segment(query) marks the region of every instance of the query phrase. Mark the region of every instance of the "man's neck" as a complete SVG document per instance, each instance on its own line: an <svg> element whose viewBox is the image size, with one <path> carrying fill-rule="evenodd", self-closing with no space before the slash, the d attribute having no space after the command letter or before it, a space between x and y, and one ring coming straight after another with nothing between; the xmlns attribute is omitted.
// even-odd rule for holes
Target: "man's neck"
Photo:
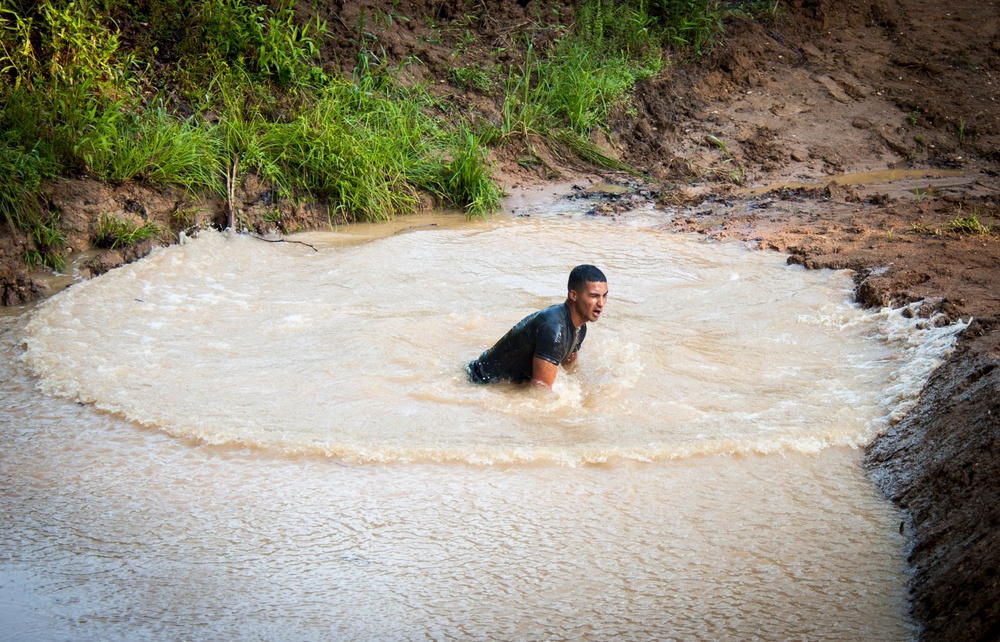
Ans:
<svg viewBox="0 0 1000 642"><path fill-rule="evenodd" d="M573 308L568 297L564 304L567 308L571 318L571 322L578 331L585 323L585 319L578 316L576 312Z"/></svg>

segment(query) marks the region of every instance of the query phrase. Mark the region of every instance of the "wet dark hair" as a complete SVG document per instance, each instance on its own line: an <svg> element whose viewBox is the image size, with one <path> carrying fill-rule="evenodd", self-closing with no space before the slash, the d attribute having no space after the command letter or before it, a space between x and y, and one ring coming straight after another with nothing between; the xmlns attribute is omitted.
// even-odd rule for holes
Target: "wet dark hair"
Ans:
<svg viewBox="0 0 1000 642"><path fill-rule="evenodd" d="M608 282L603 272L595 266L586 264L577 266L571 271L568 281L568 290L577 291L587 282Z"/></svg>

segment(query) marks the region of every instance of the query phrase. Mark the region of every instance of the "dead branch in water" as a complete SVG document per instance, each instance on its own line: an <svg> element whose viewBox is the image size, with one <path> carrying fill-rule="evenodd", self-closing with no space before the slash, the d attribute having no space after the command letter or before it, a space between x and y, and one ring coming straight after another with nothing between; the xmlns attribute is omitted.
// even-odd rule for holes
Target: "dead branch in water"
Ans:
<svg viewBox="0 0 1000 642"><path fill-rule="evenodd" d="M291 243L303 245L309 247L318 253L318 249L314 246L310 244L301 241L284 239L268 239L263 237L256 234L250 234L251 237L265 242L276 243Z"/></svg>

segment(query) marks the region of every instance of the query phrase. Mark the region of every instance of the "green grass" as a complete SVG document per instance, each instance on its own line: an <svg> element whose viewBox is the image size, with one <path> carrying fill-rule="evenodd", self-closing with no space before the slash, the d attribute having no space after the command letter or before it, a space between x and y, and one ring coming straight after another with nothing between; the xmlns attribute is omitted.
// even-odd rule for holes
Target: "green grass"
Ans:
<svg viewBox="0 0 1000 642"><path fill-rule="evenodd" d="M501 191L490 177L486 163L486 152L482 137L464 128L455 135L452 142L451 159L440 166L438 180L424 183L425 187L457 204L464 204L467 213L471 216L486 217L500 206Z"/></svg>
<svg viewBox="0 0 1000 642"><path fill-rule="evenodd" d="M156 236L161 231L155 223L147 221L142 223L132 220L122 220L108 213L104 213L99 220L96 237L94 242L97 247L112 249L133 245Z"/></svg>
<svg viewBox="0 0 1000 642"><path fill-rule="evenodd" d="M170 115L161 107L117 118L97 140L85 139L82 155L87 169L100 179L117 184L139 179L154 186L180 185L193 192L204 190L221 194L221 142L217 136L216 128L194 118L183 119Z"/></svg>
<svg viewBox="0 0 1000 642"><path fill-rule="evenodd" d="M239 0L166 0L134 4L121 0L56 0L35 4L19 0L0 7L0 212L7 225L31 238L30 259L38 264L57 265L63 241L41 195L44 182L61 175L87 175L114 184L140 182L155 186L180 185L191 192L228 197L227 181L254 173L264 180L276 198L314 198L327 206L331 221L358 219L382 221L415 209L422 191L466 211L469 216L485 216L499 207L501 191L491 177L489 149L517 140L529 150L524 157L538 159L534 146L541 141L596 165L627 170L590 141L594 131L606 129L613 110L626 107L634 83L659 73L670 53L706 51L721 32L721 3L714 0L585 0L574 7L572 24L544 26L559 37L538 52L527 37L514 44L516 64L460 67L452 73L456 85L487 94L503 86L500 122L472 121L410 79L404 83L376 51L378 34L404 18L389 12L365 15L358 28L358 67L350 77L328 74L320 51L329 31L320 18L297 13L291 0L262 4ZM126 229L110 217L101 217L101 242L116 248L156 229ZM474 45L472 31L459 44Z"/></svg>
<svg viewBox="0 0 1000 642"><path fill-rule="evenodd" d="M470 65L455 69L452 73L453 81L460 87L475 90L481 93L486 94L493 91L498 85L498 81L495 69L490 73L475 65Z"/></svg>
<svg viewBox="0 0 1000 642"><path fill-rule="evenodd" d="M978 212L973 212L967 215L962 215L961 207L957 216L948 223L948 229L953 232L960 234L982 236L991 235L993 231L993 220L992 215L985 225L979 220Z"/></svg>
<svg viewBox="0 0 1000 642"><path fill-rule="evenodd" d="M64 266L61 250L65 241L51 215L46 211L39 195L42 181L55 175L52 168L47 166L34 148L26 149L0 139L0 214L10 229L26 233L31 246L26 252L25 261L31 267L43 266L60 271Z"/></svg>

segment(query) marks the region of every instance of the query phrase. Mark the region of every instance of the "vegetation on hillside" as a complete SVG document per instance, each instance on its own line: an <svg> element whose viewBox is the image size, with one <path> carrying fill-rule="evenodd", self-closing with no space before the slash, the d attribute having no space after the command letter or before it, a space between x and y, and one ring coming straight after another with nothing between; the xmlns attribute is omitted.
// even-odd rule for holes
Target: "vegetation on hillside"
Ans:
<svg viewBox="0 0 1000 642"><path fill-rule="evenodd" d="M40 197L44 182L60 175L84 175L115 184L139 181L225 196L250 171L264 179L276 198L310 198L325 204L332 219L382 220L414 209L421 191L465 209L469 215L486 215L498 206L501 193L489 175L488 148L540 140L570 151L588 162L616 166L590 140L591 131L605 127L610 110L624 102L636 81L660 72L667 49L697 53L707 48L722 28L719 0L583 0L565 25L554 25L555 39L542 49L526 37L518 41L519 54L503 67L455 69L454 82L473 91L503 90L498 120L456 115L422 83L405 82L380 53L378 39L359 28L357 62L352 74L341 73L320 54L329 32L318 1L309 16L300 15L288 0L259 4L246 0L5 0L0 11L0 165L0 213L10 227L31 234L35 248L25 259L58 268L62 241L58 225Z"/></svg>

